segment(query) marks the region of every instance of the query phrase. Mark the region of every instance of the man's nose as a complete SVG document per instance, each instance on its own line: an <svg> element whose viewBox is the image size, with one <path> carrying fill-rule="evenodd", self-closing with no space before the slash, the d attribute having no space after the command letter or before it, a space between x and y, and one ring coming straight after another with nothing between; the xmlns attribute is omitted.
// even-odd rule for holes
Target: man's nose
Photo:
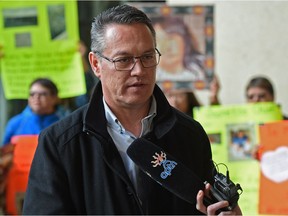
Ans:
<svg viewBox="0 0 288 216"><path fill-rule="evenodd" d="M141 61L140 57L134 57L134 64L131 70L132 74L134 72L138 72L138 73L143 71L143 67L144 68Z"/></svg>

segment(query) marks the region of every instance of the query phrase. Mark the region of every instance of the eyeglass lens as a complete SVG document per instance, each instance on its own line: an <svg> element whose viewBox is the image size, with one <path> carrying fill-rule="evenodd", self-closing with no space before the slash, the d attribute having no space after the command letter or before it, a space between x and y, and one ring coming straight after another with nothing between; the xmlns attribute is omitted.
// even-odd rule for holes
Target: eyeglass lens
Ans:
<svg viewBox="0 0 288 216"><path fill-rule="evenodd" d="M148 54L137 57L126 57L114 60L114 62L116 70L132 70L136 63L136 59L140 59L141 63L144 68L154 67L155 66L159 63L160 55L161 54L155 53L150 53L152 54Z"/></svg>
<svg viewBox="0 0 288 216"><path fill-rule="evenodd" d="M46 97L51 93L47 92L30 92L29 95L31 97L36 97L34 96L39 97Z"/></svg>

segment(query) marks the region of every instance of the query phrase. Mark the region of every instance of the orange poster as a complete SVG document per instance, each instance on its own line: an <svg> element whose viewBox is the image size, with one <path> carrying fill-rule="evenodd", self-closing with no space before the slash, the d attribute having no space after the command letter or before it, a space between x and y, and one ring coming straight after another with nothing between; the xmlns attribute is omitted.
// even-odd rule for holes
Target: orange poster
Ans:
<svg viewBox="0 0 288 216"><path fill-rule="evenodd" d="M262 154L260 162L261 172L260 180L259 201L259 214L267 214L288 215L288 207L287 203L288 199L288 120L285 121L282 121L260 125L259 129L260 135L260 141L262 148L261 147Z"/></svg>
<svg viewBox="0 0 288 216"><path fill-rule="evenodd" d="M16 135L18 136L13 136L11 142L15 145L14 149L12 166L9 171L7 177L5 210L8 215L21 215L25 193L27 187L28 179L30 168L34 155L38 142L38 135Z"/></svg>

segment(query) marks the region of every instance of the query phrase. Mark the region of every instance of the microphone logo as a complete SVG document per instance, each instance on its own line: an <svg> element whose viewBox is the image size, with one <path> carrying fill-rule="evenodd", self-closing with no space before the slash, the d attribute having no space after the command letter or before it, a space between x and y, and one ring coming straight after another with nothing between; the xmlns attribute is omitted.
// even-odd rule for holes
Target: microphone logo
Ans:
<svg viewBox="0 0 288 216"><path fill-rule="evenodd" d="M165 169L163 170L165 171L161 172L160 176L162 179L166 179L167 177L171 175L172 170L176 167L177 163L175 161L169 160L166 159L166 152L165 154L162 150L160 154L156 152L152 157L156 160L152 160L151 162L153 165L153 167L161 166Z"/></svg>

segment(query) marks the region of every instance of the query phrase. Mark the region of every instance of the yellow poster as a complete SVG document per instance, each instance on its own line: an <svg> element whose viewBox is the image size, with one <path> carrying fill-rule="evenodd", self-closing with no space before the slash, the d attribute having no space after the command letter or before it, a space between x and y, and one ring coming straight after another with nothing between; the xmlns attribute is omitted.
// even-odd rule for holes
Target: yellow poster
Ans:
<svg viewBox="0 0 288 216"><path fill-rule="evenodd" d="M259 124L281 120L282 118L282 114L279 106L274 103L264 103L239 105L224 105L201 107L194 110L194 118L201 123L209 138L212 146L213 159L215 163L222 163L226 164L229 170L231 180L235 183L239 183L244 191L240 196L239 203L243 212L243 215L254 215L258 214L259 191L259 177L260 173L259 162L254 159L253 153L258 145L259 143ZM226 175L226 168L223 166L219 166L222 173Z"/></svg>
<svg viewBox="0 0 288 216"><path fill-rule="evenodd" d="M56 83L59 90L59 96L62 98L77 96L86 92L84 74L80 54L78 50L79 33L78 28L77 0L47 1L0 1L0 45L3 46L4 57L0 60L1 64L1 77L3 84L6 99L26 99L28 96L29 83L36 78L41 77L46 77L51 79Z"/></svg>

